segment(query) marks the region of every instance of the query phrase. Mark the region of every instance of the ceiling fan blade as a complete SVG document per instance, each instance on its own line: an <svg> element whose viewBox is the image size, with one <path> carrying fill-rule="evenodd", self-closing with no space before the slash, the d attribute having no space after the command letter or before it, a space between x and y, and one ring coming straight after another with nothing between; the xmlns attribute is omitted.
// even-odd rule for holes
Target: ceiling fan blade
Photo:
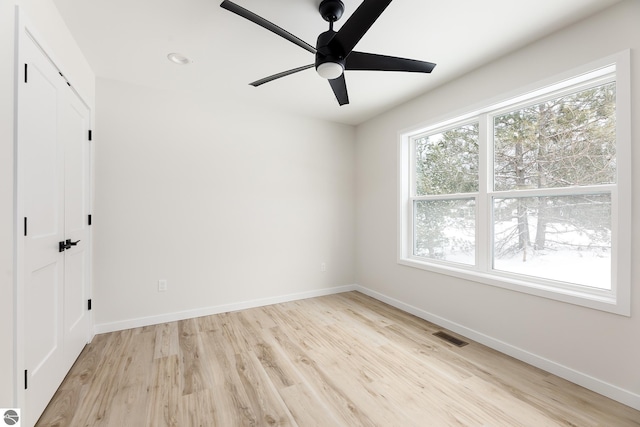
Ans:
<svg viewBox="0 0 640 427"><path fill-rule="evenodd" d="M331 87L333 91L340 106L347 104L349 104L348 94L347 92L346 81L343 73L339 78L333 79L328 80Z"/></svg>
<svg viewBox="0 0 640 427"><path fill-rule="evenodd" d="M283 77L314 67L314 64L311 64L293 69L272 75L256 81L249 84L255 87L259 86L263 84L277 79Z"/></svg>
<svg viewBox="0 0 640 427"><path fill-rule="evenodd" d="M343 25L328 45L330 51L335 52L341 51L342 54L346 56L350 53L358 42L364 35L391 2L393 0L364 0Z"/></svg>
<svg viewBox="0 0 640 427"><path fill-rule="evenodd" d="M437 64L429 62L383 55L359 52L354 51L347 57L345 65L345 70L391 71L414 72L430 73Z"/></svg>
<svg viewBox="0 0 640 427"><path fill-rule="evenodd" d="M220 5L221 7L249 20L299 46L314 54L316 53L316 49L312 46L292 34L252 12L228 0L224 0Z"/></svg>

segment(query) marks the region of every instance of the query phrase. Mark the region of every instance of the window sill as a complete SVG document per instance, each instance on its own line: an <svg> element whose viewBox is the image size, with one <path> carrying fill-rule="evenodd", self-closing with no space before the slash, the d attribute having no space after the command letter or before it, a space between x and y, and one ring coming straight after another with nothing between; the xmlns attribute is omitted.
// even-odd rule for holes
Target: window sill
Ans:
<svg viewBox="0 0 640 427"><path fill-rule="evenodd" d="M586 288L581 290L578 286L565 288L534 281L527 281L527 277L505 274L498 272L482 272L471 267L467 268L453 263L431 263L415 258L408 258L402 257L398 259L398 264L471 281L505 289L580 306L629 317L630 313L630 302L628 298L616 297L614 290L603 290Z"/></svg>

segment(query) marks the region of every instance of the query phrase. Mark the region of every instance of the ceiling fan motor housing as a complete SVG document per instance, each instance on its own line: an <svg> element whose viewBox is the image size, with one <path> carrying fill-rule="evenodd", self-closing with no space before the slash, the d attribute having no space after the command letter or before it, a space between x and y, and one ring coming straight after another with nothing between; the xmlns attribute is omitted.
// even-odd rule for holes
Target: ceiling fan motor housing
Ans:
<svg viewBox="0 0 640 427"><path fill-rule="evenodd" d="M341 52L331 51L328 47L329 42L332 40L336 33L334 30L329 30L320 34L317 40L315 65L316 71L323 64L328 63L332 63L340 65L343 71L345 68L345 55Z"/></svg>

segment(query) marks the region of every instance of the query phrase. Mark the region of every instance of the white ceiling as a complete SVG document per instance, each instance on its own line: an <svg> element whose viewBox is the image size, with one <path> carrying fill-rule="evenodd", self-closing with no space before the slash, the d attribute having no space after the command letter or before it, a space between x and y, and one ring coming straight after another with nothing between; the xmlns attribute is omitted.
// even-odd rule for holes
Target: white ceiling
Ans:
<svg viewBox="0 0 640 427"><path fill-rule="evenodd" d="M233 99L347 124L358 124L390 108L426 92L496 58L618 2L611 0L395 0L386 10L357 45L355 50L436 62L437 66L431 74L384 72L350 71L345 72L350 105L339 106L328 83L310 69L255 88L247 84L266 76L315 62L313 54L220 7L221 0L54 0L62 15L97 76L153 87L176 89L221 99ZM329 29L317 10L320 0L232 0L315 46L318 34ZM337 31L363 0L343 0L346 8L344 16L335 25ZM189 57L193 62L183 67L170 62L165 58L169 52L179 52Z"/></svg>

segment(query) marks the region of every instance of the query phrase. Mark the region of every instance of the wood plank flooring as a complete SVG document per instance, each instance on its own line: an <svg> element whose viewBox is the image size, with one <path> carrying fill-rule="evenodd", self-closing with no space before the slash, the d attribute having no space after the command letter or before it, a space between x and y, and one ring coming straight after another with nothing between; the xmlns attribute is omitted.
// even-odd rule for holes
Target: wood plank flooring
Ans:
<svg viewBox="0 0 640 427"><path fill-rule="evenodd" d="M84 350L38 422L37 426L130 426L134 427L193 426L404 426L604 426L611 427L640 426L640 412L473 342L460 349L432 335L441 328L356 292L351 292L99 335Z"/></svg>

